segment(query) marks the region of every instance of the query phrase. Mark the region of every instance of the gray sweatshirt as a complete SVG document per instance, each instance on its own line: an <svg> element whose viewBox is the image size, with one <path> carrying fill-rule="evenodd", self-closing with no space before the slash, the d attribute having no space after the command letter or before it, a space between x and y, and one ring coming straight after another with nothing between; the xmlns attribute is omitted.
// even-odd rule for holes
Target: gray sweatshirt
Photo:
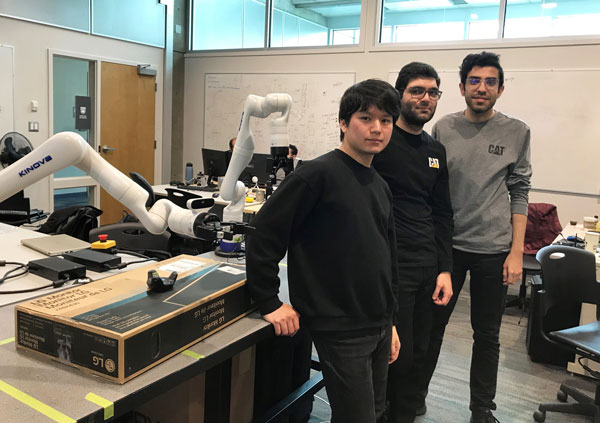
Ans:
<svg viewBox="0 0 600 423"><path fill-rule="evenodd" d="M525 123L498 112L488 121L480 123L469 122L462 111L444 116L434 125L432 135L446 147L451 199L454 213L454 225L453 248L467 252L490 254L510 251L512 236L511 214L527 215L530 180L532 172L530 161L530 129Z"/></svg>

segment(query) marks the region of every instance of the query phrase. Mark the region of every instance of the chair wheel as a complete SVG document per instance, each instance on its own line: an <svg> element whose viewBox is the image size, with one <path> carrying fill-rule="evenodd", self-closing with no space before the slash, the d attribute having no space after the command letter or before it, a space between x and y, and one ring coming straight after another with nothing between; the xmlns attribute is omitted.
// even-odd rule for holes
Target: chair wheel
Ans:
<svg viewBox="0 0 600 423"><path fill-rule="evenodd" d="M537 422L544 422L546 417L546 412L544 411L536 410L533 414L534 420Z"/></svg>
<svg viewBox="0 0 600 423"><path fill-rule="evenodd" d="M569 395L565 392L561 390L558 390L557 395L557 400L561 402L567 402L568 396Z"/></svg>

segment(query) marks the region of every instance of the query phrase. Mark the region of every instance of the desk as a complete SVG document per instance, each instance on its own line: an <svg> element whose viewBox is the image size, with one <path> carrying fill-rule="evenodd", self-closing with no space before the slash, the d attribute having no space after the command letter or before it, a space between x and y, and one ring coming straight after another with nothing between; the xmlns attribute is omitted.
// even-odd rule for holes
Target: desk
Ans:
<svg viewBox="0 0 600 423"><path fill-rule="evenodd" d="M29 261L48 257L41 253L24 246L19 242L23 239L49 236L46 234L22 228L0 223L0 235L2 242L0 245L0 259L8 261L25 263ZM0 285L0 292L35 288L50 284L48 280L32 274L26 276L8 280ZM28 293L14 294L0 294L0 307L38 296L45 295L57 289L64 289L70 287L69 283L60 288L48 288L41 290ZM118 270L113 270L101 273L88 271L87 276L94 280L100 279L121 272ZM140 259L132 256L121 257L126 262ZM13 267L0 267L0 273L4 274L5 271ZM132 265L135 266L140 266L144 264Z"/></svg>
<svg viewBox="0 0 600 423"><path fill-rule="evenodd" d="M14 305L4 305L0 310L0 408L2 412L2 420L13 423L80 422L105 422L104 408L86 399L90 392L114 404L114 416L122 415L156 396L201 374L251 347L261 340L273 335L272 326L255 313L238 321L189 348L190 354L178 354L123 385L119 385L88 374L64 364L31 356L25 352L17 351L14 344ZM23 255L25 251L17 252L19 236L36 236L33 232L17 228L10 232L2 225L2 244L0 248L0 257L18 261L32 259ZM33 274L16 280L30 284L40 283ZM205 414L207 423L220 423L225 421L219 418L212 419ZM216 259L213 253L206 253L204 257ZM287 280L284 266L281 280ZM48 294L40 290L33 295ZM18 301L15 296L12 301Z"/></svg>
<svg viewBox="0 0 600 423"><path fill-rule="evenodd" d="M155 194L166 196L167 194L166 188L172 188L177 189L193 194L197 195L203 198L212 198L213 192L200 191L196 190L188 190L169 185L157 185L153 187ZM244 209L244 213L250 214L254 214L258 213L264 202L256 203L246 203ZM228 205L229 201L224 200L220 195L216 198L214 198L215 204L220 205Z"/></svg>

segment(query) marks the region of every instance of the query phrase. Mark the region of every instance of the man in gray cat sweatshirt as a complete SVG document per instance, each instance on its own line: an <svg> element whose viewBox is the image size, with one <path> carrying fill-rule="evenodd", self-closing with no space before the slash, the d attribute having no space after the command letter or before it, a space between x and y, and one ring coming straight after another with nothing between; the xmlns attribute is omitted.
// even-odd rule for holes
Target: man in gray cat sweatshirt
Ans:
<svg viewBox="0 0 600 423"><path fill-rule="evenodd" d="M470 271L471 325L474 331L470 378L472 423L497 422L491 411L496 409L495 399L499 354L499 334L506 298L507 286L521 280L524 237L526 226L531 173L530 154L530 129L524 122L494 110L494 104L504 91L504 76L498 55L488 52L466 55L460 69L460 89L467 106L466 110L447 115L435 124L432 135L446 147L450 190L454 215L452 288L454 295L446 308L435 308L434 324L424 370L418 382L424 403L429 382L436 366L445 329L465 280L466 272Z"/></svg>

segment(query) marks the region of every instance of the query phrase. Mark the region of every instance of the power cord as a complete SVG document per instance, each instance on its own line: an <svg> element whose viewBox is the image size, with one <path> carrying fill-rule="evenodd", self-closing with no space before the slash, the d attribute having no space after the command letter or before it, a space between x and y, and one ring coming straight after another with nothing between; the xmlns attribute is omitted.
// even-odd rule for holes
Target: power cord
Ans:
<svg viewBox="0 0 600 423"><path fill-rule="evenodd" d="M103 265L106 270L119 270L133 264L144 263L150 261L157 261L157 259L153 258L146 258L148 259L139 260L126 263L124 263L124 262L114 266L107 265Z"/></svg>
<svg viewBox="0 0 600 423"><path fill-rule="evenodd" d="M600 379L600 372L592 369L583 361L587 357L579 356L578 358L578 362L584 370L585 370L591 374L594 378L599 379Z"/></svg>
<svg viewBox="0 0 600 423"><path fill-rule="evenodd" d="M0 260L0 267L3 267L7 265L13 265L17 266L17 267L6 272L0 279L0 284L4 283L6 280L18 277L27 274L29 270L28 264L17 262L13 262L4 260ZM20 270L22 271L20 273L12 274Z"/></svg>
<svg viewBox="0 0 600 423"><path fill-rule="evenodd" d="M16 294L33 292L36 291L52 287L55 288L63 286L64 284L70 280L70 278L63 278L65 279L61 279L53 281L49 284L33 288L27 289L7 291L0 291L0 295Z"/></svg>
<svg viewBox="0 0 600 423"><path fill-rule="evenodd" d="M155 259L149 256L145 255L133 250L123 249L115 249L115 252L119 253L128 254L137 257L149 260L155 260Z"/></svg>
<svg viewBox="0 0 600 423"><path fill-rule="evenodd" d="M113 266L107 265L103 266L108 270L119 270L133 264L144 263L150 261L157 261L157 259L153 257L150 257L134 251L122 249L116 249L115 252L119 253L128 254L137 257L142 258L142 260L138 260L126 263L121 263L117 265Z"/></svg>

